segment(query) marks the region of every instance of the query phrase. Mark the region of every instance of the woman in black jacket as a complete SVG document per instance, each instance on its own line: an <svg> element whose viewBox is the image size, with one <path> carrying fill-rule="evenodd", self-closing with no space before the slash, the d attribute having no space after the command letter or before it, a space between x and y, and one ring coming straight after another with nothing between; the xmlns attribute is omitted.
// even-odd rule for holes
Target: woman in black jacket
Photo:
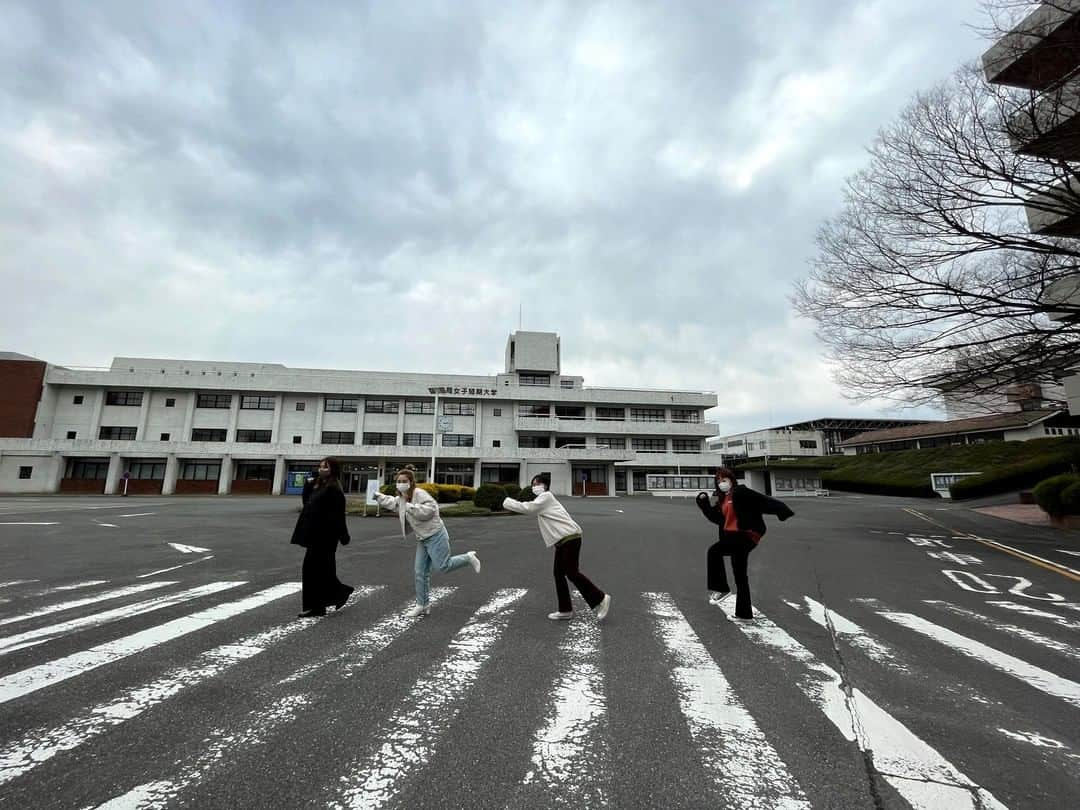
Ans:
<svg viewBox="0 0 1080 810"><path fill-rule="evenodd" d="M340 582L337 577L335 556L338 543L345 545L350 542L345 516L345 497L339 482L340 464L335 458L325 458L320 462L317 478L311 495L298 518L292 537L291 542L306 548L302 569L302 611L298 617L326 616L326 607L333 604L338 611L344 606L354 589Z"/></svg>
<svg viewBox="0 0 1080 810"><path fill-rule="evenodd" d="M727 468L720 468L716 474L716 488L713 494L699 493L696 503L707 519L719 526L719 540L707 549L707 587L710 592L709 603L718 606L730 593L723 560L723 556L730 556L737 592L735 616L741 619L752 619L753 615L747 570L749 553L755 548L766 530L763 514L773 514L783 521L792 516L794 512L780 501L764 495L738 483L733 472Z"/></svg>

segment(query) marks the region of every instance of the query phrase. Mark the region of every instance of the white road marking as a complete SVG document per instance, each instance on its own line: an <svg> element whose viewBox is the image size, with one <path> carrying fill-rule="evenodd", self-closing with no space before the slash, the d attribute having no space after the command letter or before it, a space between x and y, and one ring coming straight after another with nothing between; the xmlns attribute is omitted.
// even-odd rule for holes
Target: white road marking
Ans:
<svg viewBox="0 0 1080 810"><path fill-rule="evenodd" d="M1069 746L1057 740L1045 736L1037 732L1014 732L1000 727L998 731L1010 738L1019 741L1028 743L1037 747L1047 748L1059 750L1068 750Z"/></svg>
<svg viewBox="0 0 1080 810"><path fill-rule="evenodd" d="M147 591L178 584L174 581L156 581L128 586L100 593L92 596L55 604L23 614L0 619L0 626L11 624L104 601L130 596ZM46 595L52 591L45 591Z"/></svg>
<svg viewBox="0 0 1080 810"><path fill-rule="evenodd" d="M23 579L19 580L13 580L4 582L0 582L0 588L5 588L23 584L31 584L41 581L38 579Z"/></svg>
<svg viewBox="0 0 1080 810"><path fill-rule="evenodd" d="M574 807L602 807L608 803L607 785L608 747L599 730L606 716L603 672L600 667L599 627L594 621L578 620L569 622L559 649L560 668L549 695L548 710L544 723L533 738L531 766L521 782L540 789L545 797L558 796L561 803ZM574 600L579 611L584 611L585 602L575 593Z"/></svg>
<svg viewBox="0 0 1080 810"><path fill-rule="evenodd" d="M445 658L426 672L414 685L406 701L381 727L377 736L385 741L342 778L341 799L328 802L329 806L340 808L378 808L393 800L403 782L418 768L428 764L435 751L435 747L461 710L465 695L477 680L481 669L490 656L490 649L502 635L512 613L511 607L526 594L525 589L503 589L473 614L468 623L457 632L449 644L450 652Z"/></svg>
<svg viewBox="0 0 1080 810"><path fill-rule="evenodd" d="M725 806L736 808L783 808L787 810L809 810L811 806L803 790L749 713L738 700L725 676L668 594L646 592L645 597L656 620L656 634L666 650L679 703L706 769L723 798Z"/></svg>
<svg viewBox="0 0 1080 810"><path fill-rule="evenodd" d="M878 611L881 616L939 642L956 651L987 664L1028 684L1041 691L1080 707L1080 684L1064 678L926 620L913 614L889 611Z"/></svg>
<svg viewBox="0 0 1080 810"><path fill-rule="evenodd" d="M0 655L4 655L18 650L44 643L76 630L99 626L114 621L170 607L199 597L216 593L243 585L243 580L234 582L217 582L199 586L180 592L73 619L59 624L36 628L13 636L0 638Z"/></svg>
<svg viewBox="0 0 1080 810"><path fill-rule="evenodd" d="M167 544L174 549L183 553L204 553L209 551L212 549L195 546L171 542Z"/></svg>
<svg viewBox="0 0 1080 810"><path fill-rule="evenodd" d="M60 525L56 522L2 522L0 525L9 526L43 526Z"/></svg>
<svg viewBox="0 0 1080 810"><path fill-rule="evenodd" d="M102 523L98 522L95 521L95 525L102 526L100 527L105 527L118 528L117 524L106 523Z"/></svg>
<svg viewBox="0 0 1080 810"><path fill-rule="evenodd" d="M0 679L0 704L16 699L154 647L256 608L300 590L301 583L285 583L264 590L238 601L210 608L68 656L14 673Z"/></svg>
<svg viewBox="0 0 1080 810"><path fill-rule="evenodd" d="M995 600L988 600L987 604L1029 616L1046 619L1060 626L1073 630L1080 630L1080 622L1073 621L1052 612L1026 605L1009 601Z"/></svg>
<svg viewBox="0 0 1080 810"><path fill-rule="evenodd" d="M136 513L132 514L122 514L117 517L126 518L146 516L156 515L158 513Z"/></svg>
<svg viewBox="0 0 1080 810"><path fill-rule="evenodd" d="M997 548L1007 550L1047 564L1056 568L1062 569L1076 576L1080 576L1080 571L1067 567L1062 564L1013 547L997 541L982 537L972 535L972 538Z"/></svg>
<svg viewBox="0 0 1080 810"><path fill-rule="evenodd" d="M806 615L818 625L831 632L865 654L872 660L896 671L909 672L909 667L899 659L891 647L878 640L858 625L808 596L804 596L805 607L791 601L784 600L790 607Z"/></svg>
<svg viewBox="0 0 1080 810"><path fill-rule="evenodd" d="M807 672L796 684L847 739L857 744L861 751L871 757L874 769L916 810L930 810L970 808L974 810L1004 810L1004 806L990 792L974 783L934 749L856 688L845 682L835 670L820 661L806 648L759 612L754 622L742 622L734 618L732 605L721 604L721 608L745 636L753 641L800 662Z"/></svg>
<svg viewBox="0 0 1080 810"><path fill-rule="evenodd" d="M927 604L937 606L955 614L972 620L996 630L1001 630L1056 652L1075 659L1080 660L1080 650L1071 645L1015 625L999 622L976 612L945 601L935 600L922 600Z"/></svg>
<svg viewBox="0 0 1080 810"><path fill-rule="evenodd" d="M136 576L136 578L144 578L173 571L178 569L184 567L214 558L214 555L208 555L208 556L195 560L189 561L189 562L142 574Z"/></svg>
<svg viewBox="0 0 1080 810"><path fill-rule="evenodd" d="M109 580L91 580L63 586L58 586L50 590L52 591L59 592L75 590L99 585L108 584ZM51 591L45 590L34 595L45 595Z"/></svg>
<svg viewBox="0 0 1080 810"><path fill-rule="evenodd" d="M1068 555L1080 557L1080 551L1064 549L1059 548L1057 551Z"/></svg>
<svg viewBox="0 0 1080 810"><path fill-rule="evenodd" d="M58 727L35 729L0 750L0 786L26 773L60 753L72 750L173 697L184 689L196 686L220 674L234 665L261 653L272 645L316 623L319 619L298 619L232 643L219 646L201 654L196 663L172 669L150 683L128 689L112 700L95 706ZM289 593L294 593L299 587L292 587Z"/></svg>

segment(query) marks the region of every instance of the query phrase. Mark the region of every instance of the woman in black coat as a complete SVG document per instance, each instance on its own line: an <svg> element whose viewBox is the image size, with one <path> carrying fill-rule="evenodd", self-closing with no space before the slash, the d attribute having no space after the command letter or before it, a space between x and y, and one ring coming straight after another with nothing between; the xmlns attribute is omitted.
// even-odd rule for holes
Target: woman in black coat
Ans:
<svg viewBox="0 0 1080 810"><path fill-rule="evenodd" d="M795 513L783 503L738 483L733 472L727 468L720 468L716 474L716 488L713 494L699 493L695 501L708 520L719 526L719 539L707 551L707 587L710 592L709 603L718 606L730 595L723 558L730 555L737 593L735 615L739 619L752 619L753 615L747 570L749 555L767 531L763 514L773 514L783 522Z"/></svg>
<svg viewBox="0 0 1080 810"><path fill-rule="evenodd" d="M298 617L326 616L326 607L333 605L339 610L344 606L354 589L340 582L337 577L335 556L338 543L345 545L350 542L345 516L345 497L339 482L340 466L336 459L326 458L320 462L317 479L309 498L299 516L290 542L306 548L302 569L302 611Z"/></svg>

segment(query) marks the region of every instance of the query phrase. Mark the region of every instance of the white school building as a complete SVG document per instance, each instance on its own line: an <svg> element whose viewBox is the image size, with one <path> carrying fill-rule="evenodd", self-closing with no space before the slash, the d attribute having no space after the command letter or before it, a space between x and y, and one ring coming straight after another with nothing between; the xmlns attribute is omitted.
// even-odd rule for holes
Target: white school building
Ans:
<svg viewBox="0 0 1080 810"><path fill-rule="evenodd" d="M434 459L434 481L475 486L488 482L525 484L539 471L549 472L557 494L611 495L646 490L649 475L706 473L721 462L705 448L705 438L718 432L703 415L718 403L715 392L589 387L581 377L562 374L559 336L553 333L518 331L507 338L504 372L492 376L297 369L278 364L234 363L117 357L107 369L70 368L10 353L0 353L0 493L119 493L126 487L129 494L284 494L298 492L304 476L325 455L341 459L345 490L362 493L371 477L383 482L401 465L412 464L426 481Z"/></svg>

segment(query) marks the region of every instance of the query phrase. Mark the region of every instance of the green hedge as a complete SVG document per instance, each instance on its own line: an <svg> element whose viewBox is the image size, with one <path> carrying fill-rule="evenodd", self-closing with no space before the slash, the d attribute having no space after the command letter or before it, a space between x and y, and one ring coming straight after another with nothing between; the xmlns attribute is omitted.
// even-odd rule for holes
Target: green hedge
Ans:
<svg viewBox="0 0 1080 810"><path fill-rule="evenodd" d="M1080 443L1063 445L1047 452L1038 454L1027 460L989 470L978 476L963 479L955 483L950 489L953 499L958 500L987 496L1031 487L1052 476L1074 471L1080 463Z"/></svg>
<svg viewBox="0 0 1080 810"><path fill-rule="evenodd" d="M475 492L474 488L457 485L441 484L419 483L416 488L422 489L430 494L440 503L456 503L463 500L467 501L473 499ZM386 495L393 496L397 494L395 483L390 482L380 487L380 492Z"/></svg>
<svg viewBox="0 0 1080 810"><path fill-rule="evenodd" d="M822 472L822 487L832 490L904 497L936 497L927 480L924 484L913 481L908 477L869 476L856 478L845 475L843 470Z"/></svg>
<svg viewBox="0 0 1080 810"><path fill-rule="evenodd" d="M494 484L483 484L475 491L474 502L476 507L491 509L493 511L498 511L502 510L502 502L507 496L506 490L502 485Z"/></svg>
<svg viewBox="0 0 1080 810"><path fill-rule="evenodd" d="M1033 493L1038 504L1045 512L1054 516L1075 515L1080 515L1080 474L1067 473L1043 480L1034 489Z"/></svg>

